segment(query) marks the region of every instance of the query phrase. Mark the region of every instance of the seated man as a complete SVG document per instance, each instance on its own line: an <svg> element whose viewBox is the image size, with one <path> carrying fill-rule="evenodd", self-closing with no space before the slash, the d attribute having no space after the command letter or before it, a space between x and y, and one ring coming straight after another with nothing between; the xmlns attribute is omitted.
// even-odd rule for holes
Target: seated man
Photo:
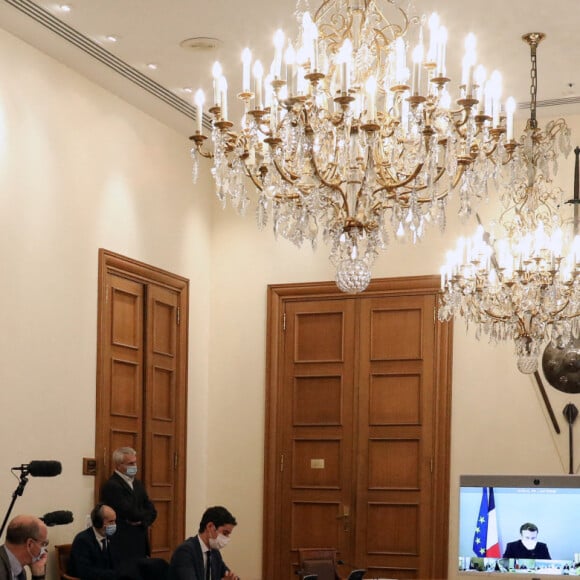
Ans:
<svg viewBox="0 0 580 580"><path fill-rule="evenodd" d="M77 534L73 542L68 567L68 574L86 580L113 580L119 577L115 570L118 560L110 544L109 540L116 530L116 514L112 508L104 504L97 504L90 514L92 526Z"/></svg>
<svg viewBox="0 0 580 580"><path fill-rule="evenodd" d="M503 557L508 558L546 559L551 559L547 545L537 541L538 533L538 528L534 523L523 523L520 529L520 539L507 544Z"/></svg>
<svg viewBox="0 0 580 580"><path fill-rule="evenodd" d="M40 580L45 578L45 570L47 559L48 540L47 535L47 526L39 518L28 515L20 515L13 518L8 525L5 544L0 547L0 580L26 579L26 566L30 569L33 580Z"/></svg>
<svg viewBox="0 0 580 580"><path fill-rule="evenodd" d="M224 563L220 552L228 543L233 529L237 524L236 519L226 508L219 506L207 508L200 522L198 535L189 538L176 549L171 559L169 570L169 580L220 580L225 579L240 580Z"/></svg>

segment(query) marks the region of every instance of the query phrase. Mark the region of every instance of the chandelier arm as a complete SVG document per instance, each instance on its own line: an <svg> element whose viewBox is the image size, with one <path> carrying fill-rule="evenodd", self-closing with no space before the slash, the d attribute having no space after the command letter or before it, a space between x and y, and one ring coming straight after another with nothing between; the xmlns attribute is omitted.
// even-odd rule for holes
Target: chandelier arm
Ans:
<svg viewBox="0 0 580 580"><path fill-rule="evenodd" d="M283 180L290 185L294 185L298 177L290 172L286 173L284 169L280 165L276 159L273 159L273 163L278 173Z"/></svg>
<svg viewBox="0 0 580 580"><path fill-rule="evenodd" d="M188 138L193 141L196 152L200 154L204 158L209 159L213 159L214 155L209 151L203 151L203 147L204 141L208 138L200 133L196 133Z"/></svg>
<svg viewBox="0 0 580 580"><path fill-rule="evenodd" d="M256 188L261 192L263 191L263 184L260 183L249 169L245 159L242 159L242 161L246 175L250 178ZM267 172L267 168L262 164L260 167L260 172L262 176ZM266 172L262 173L262 168L264 168Z"/></svg>
<svg viewBox="0 0 580 580"><path fill-rule="evenodd" d="M341 196L343 200L344 205L348 208L348 204L345 192L342 189L338 184L331 183L324 178L319 170L315 155L312 155L312 163L314 171L314 175L318 178L323 185L333 190L338 192Z"/></svg>

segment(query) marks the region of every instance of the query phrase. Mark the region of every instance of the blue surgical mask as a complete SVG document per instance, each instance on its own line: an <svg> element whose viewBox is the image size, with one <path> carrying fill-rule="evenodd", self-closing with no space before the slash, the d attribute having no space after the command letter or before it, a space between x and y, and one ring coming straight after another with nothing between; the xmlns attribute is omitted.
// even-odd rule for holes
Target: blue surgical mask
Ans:
<svg viewBox="0 0 580 580"><path fill-rule="evenodd" d="M105 535L108 537L112 537L115 533L117 528L116 523L110 523L112 524L107 524L105 527Z"/></svg>
<svg viewBox="0 0 580 580"><path fill-rule="evenodd" d="M138 471L138 467L135 465L128 465L126 469L126 475L129 477L135 477Z"/></svg>

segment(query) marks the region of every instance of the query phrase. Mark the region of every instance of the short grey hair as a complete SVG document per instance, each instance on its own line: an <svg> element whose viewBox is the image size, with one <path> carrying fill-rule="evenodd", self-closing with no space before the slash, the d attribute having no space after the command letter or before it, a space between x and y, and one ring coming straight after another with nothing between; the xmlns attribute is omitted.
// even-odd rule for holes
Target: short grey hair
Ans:
<svg viewBox="0 0 580 580"><path fill-rule="evenodd" d="M130 455L137 455L136 451L130 447L121 447L113 451L112 458L114 465L118 465L122 464L125 456Z"/></svg>

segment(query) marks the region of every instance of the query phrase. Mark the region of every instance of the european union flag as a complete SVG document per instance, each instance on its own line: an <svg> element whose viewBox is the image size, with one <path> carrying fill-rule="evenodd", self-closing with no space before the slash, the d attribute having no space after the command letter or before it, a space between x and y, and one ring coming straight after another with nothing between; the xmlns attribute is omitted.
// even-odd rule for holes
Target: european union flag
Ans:
<svg viewBox="0 0 580 580"><path fill-rule="evenodd" d="M482 487L482 496L478 518L476 523L473 544L473 552L479 557L485 557L487 549L488 514L488 487Z"/></svg>

